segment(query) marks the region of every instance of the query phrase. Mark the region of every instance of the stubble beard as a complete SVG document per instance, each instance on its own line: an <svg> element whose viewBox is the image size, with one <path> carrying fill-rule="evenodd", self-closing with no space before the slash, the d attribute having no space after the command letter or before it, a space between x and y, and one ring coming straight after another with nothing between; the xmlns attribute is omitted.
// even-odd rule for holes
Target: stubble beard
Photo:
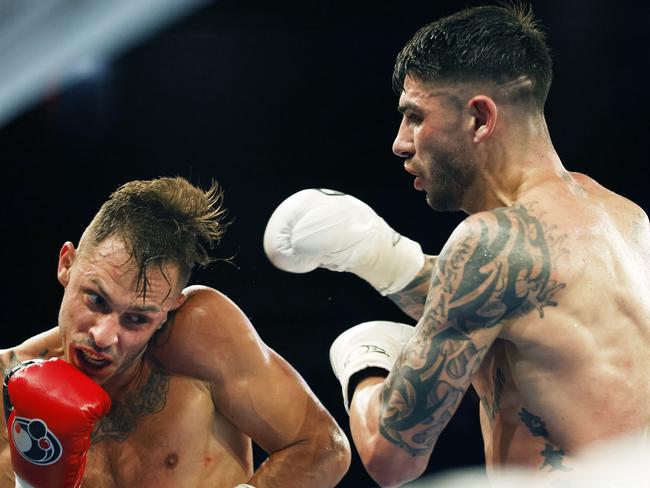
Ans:
<svg viewBox="0 0 650 488"><path fill-rule="evenodd" d="M466 151L461 146L450 150L441 150L428 162L430 170L430 178L429 187L426 192L426 199L429 206L435 211L457 211L461 210L464 197L467 190L472 184L476 175L476 170Z"/></svg>

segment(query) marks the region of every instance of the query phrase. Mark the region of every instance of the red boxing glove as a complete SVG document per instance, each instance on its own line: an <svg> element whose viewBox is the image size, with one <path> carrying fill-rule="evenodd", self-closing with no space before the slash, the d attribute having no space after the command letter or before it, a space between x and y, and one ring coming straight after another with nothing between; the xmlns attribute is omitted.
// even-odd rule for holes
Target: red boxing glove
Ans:
<svg viewBox="0 0 650 488"><path fill-rule="evenodd" d="M90 378L62 359L55 358L48 360L37 360L27 361L15 367L5 378L4 387L5 412L13 467L17 477L17 486L33 486L37 488L77 488L81 485L91 433L96 422L110 411L111 401L107 393Z"/></svg>

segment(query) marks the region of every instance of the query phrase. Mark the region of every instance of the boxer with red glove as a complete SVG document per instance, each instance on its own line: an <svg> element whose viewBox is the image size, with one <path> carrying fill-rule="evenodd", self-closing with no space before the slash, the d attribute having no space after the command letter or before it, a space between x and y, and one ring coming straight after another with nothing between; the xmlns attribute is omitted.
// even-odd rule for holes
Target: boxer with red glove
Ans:
<svg viewBox="0 0 650 488"><path fill-rule="evenodd" d="M16 486L24 488L78 488L81 484L86 461L86 455L90 446L90 436L96 422L110 411L111 401L107 393L90 378L62 359L55 358L48 360L31 360L20 364L11 370L5 379L3 392L6 423L9 436L12 463L16 477Z"/></svg>

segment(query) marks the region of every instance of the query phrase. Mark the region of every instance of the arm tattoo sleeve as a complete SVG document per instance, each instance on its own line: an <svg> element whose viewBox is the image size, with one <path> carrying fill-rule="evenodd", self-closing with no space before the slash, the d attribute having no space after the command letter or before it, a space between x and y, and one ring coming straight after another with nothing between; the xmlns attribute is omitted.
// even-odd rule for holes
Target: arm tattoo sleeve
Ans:
<svg viewBox="0 0 650 488"><path fill-rule="evenodd" d="M566 285L551 280L552 256L543 225L522 204L470 218L459 234L452 237L440 256L434 271L426 305L415 336L402 352L387 379L381 396L380 431L385 438L413 455L428 455L441 432L457 408L488 348L499 332L495 329L505 318L535 310L542 318L545 306L558 306L552 297ZM479 339L477 332L493 329L490 340Z"/></svg>
<svg viewBox="0 0 650 488"><path fill-rule="evenodd" d="M425 263L423 267L414 279L402 290L394 294L388 295L388 298L392 301L403 311L408 315L418 321L422 316L426 299L430 286L433 270L437 257L435 256L425 256Z"/></svg>

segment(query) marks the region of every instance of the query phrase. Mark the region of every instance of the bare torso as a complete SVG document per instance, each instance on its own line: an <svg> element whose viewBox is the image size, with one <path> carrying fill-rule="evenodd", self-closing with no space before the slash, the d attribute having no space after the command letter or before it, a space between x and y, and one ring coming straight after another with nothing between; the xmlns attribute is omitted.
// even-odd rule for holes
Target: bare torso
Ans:
<svg viewBox="0 0 650 488"><path fill-rule="evenodd" d="M112 408L111 416L100 424L90 451L84 478L84 486L101 488L124 487L172 487L185 486L208 487L231 487L249 479L252 474L252 455L250 439L237 430L234 426L215 411L208 385L198 380L154 372L133 401L120 402L119 409Z"/></svg>
<svg viewBox="0 0 650 488"><path fill-rule="evenodd" d="M160 488L184 486L201 487L232 487L249 479L253 472L251 439L239 431L215 409L210 385L197 379L171 374L160 369L148 356L139 378L121 398L114 398L110 416L101 420L94 432L82 486L97 488L130 487L154 487ZM27 349L15 347L12 362L18 362L35 357L58 357L59 332L54 329L32 340ZM0 445L0 487L14 487L13 474L5 427L3 423ZM45 350L50 351L44 356L39 355Z"/></svg>
<svg viewBox="0 0 650 488"><path fill-rule="evenodd" d="M548 184L519 199L544 226L553 264L551 280L564 287L552 296L557 305L544 308L542 317L537 311L509 319L485 358L472 383L481 399L481 420L488 471L495 476L503 465L519 465L560 475L573 469L573 455L594 443L634 433L642 442L650 426L650 235L647 216L633 203L608 191L583 175L572 174L574 181L568 185Z"/></svg>

